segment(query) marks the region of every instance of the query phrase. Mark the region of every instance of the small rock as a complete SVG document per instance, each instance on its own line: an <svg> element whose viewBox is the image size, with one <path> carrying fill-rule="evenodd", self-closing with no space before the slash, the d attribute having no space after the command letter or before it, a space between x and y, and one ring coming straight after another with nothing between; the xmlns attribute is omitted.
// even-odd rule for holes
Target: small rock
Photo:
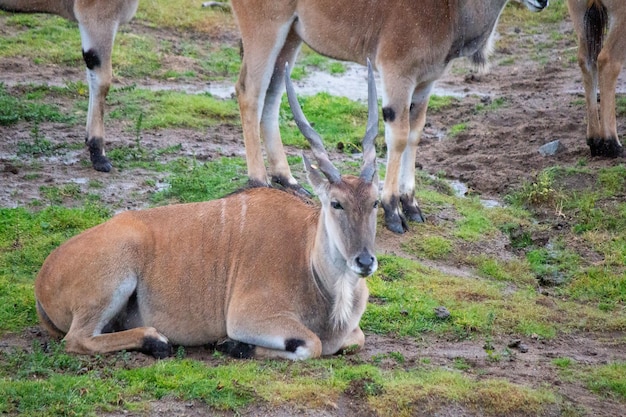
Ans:
<svg viewBox="0 0 626 417"><path fill-rule="evenodd" d="M436 307L434 310L436 317L443 320L443 319L447 319L449 318L451 314L447 308L443 306L439 306L440 307Z"/></svg>
<svg viewBox="0 0 626 417"><path fill-rule="evenodd" d="M509 342L507 346L512 349L516 349L522 353L524 353L528 352L528 348L521 340L517 339L510 342Z"/></svg>
<svg viewBox="0 0 626 417"><path fill-rule="evenodd" d="M521 344L521 340L517 339L510 342L509 342L507 346L510 348L516 348Z"/></svg>
<svg viewBox="0 0 626 417"><path fill-rule="evenodd" d="M559 140L555 140L555 141L550 142L543 145L538 149L539 153L543 156L553 156L560 152L564 150L565 148Z"/></svg>

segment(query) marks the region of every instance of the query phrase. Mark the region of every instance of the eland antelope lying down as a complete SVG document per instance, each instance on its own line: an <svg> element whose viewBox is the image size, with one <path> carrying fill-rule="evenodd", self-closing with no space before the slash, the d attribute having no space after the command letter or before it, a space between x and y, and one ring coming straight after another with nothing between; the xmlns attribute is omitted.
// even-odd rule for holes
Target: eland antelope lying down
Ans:
<svg viewBox="0 0 626 417"><path fill-rule="evenodd" d="M363 345L365 337L358 324L366 306L368 291L364 278L376 271L375 242L378 200L378 181L374 144L378 129L378 116L375 84L370 66L368 126L363 142L363 166L360 176L341 175L329 160L321 139L305 119L287 75L288 98L297 124L311 146L317 165L304 158L307 177L320 199L321 207L316 207L287 192L268 188L252 188L218 200L125 212L67 241L47 258L35 282L36 307L42 326L53 336L64 337L67 351L88 354L126 350L141 350L160 358L171 354L171 344L190 346L214 343L226 339L218 348L236 357L251 357L303 359L336 353L343 348Z"/></svg>
<svg viewBox="0 0 626 417"><path fill-rule="evenodd" d="M592 156L616 157L623 154L623 147L618 139L615 106L615 92L617 81L626 58L626 0L568 0L568 7L578 39L578 60L582 73L586 99L587 119L587 142ZM600 93L600 102L599 107L597 94L598 88Z"/></svg>
<svg viewBox="0 0 626 417"><path fill-rule="evenodd" d="M87 81L89 88L89 99L85 141L90 153L90 158L94 169L108 173L112 167L110 162L105 155L104 144L105 133L104 124L104 115L105 101L112 81L112 69L111 56L114 41L119 25L130 22L136 12L139 0L106 0L102 1L86 0L0 0L0 10L28 13L46 13L58 15L67 19L78 23L81 37L82 52L87 70Z"/></svg>
<svg viewBox="0 0 626 417"><path fill-rule="evenodd" d="M252 184L265 186L269 182L259 141L264 140L267 155L271 182L302 191L290 171L279 133L278 119L285 62L293 62L303 41L318 53L337 59L363 63L369 58L378 70L382 80L383 115L387 148L387 170L381 199L387 228L399 234L407 230L407 221L424 221L415 198L415 163L418 143L425 123L427 105L433 84L444 72L451 60L460 57L469 57L475 64L484 65L491 48L495 26L507 0L399 0L393 1L345 0L230 0L240 29L244 54L236 91L241 113L249 180ZM547 6L549 0L520 0L531 10L538 11Z"/></svg>

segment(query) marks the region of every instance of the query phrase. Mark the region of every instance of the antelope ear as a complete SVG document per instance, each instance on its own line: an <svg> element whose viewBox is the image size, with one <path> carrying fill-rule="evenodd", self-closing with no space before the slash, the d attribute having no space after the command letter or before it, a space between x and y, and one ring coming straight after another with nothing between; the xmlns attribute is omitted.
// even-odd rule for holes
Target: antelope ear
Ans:
<svg viewBox="0 0 626 417"><path fill-rule="evenodd" d="M316 194L319 196L321 195L321 191L325 188L327 182L324 176L318 166L311 164L311 162L303 152L302 156L303 160L308 181L314 189Z"/></svg>

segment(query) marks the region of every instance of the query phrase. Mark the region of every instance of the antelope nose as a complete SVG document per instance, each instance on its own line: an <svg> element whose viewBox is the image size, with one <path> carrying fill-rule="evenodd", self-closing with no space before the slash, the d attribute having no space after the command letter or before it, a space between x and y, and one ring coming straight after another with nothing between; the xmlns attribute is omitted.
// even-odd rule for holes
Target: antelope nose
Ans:
<svg viewBox="0 0 626 417"><path fill-rule="evenodd" d="M370 274L374 272L375 262L376 264L376 258L372 254L365 250L356 257L356 263L360 270L362 275L365 276Z"/></svg>

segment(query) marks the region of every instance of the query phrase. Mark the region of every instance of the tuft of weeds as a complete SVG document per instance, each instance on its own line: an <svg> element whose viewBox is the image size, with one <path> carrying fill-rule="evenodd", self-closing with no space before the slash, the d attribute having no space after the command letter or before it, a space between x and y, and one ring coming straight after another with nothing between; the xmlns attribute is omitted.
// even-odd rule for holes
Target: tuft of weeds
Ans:
<svg viewBox="0 0 626 417"><path fill-rule="evenodd" d="M560 199L558 194L554 187L554 172L550 170L545 170L540 173L535 181L524 183L521 188L508 196L506 200L509 204L525 206L524 205L530 206L547 205L552 204L554 207Z"/></svg>

